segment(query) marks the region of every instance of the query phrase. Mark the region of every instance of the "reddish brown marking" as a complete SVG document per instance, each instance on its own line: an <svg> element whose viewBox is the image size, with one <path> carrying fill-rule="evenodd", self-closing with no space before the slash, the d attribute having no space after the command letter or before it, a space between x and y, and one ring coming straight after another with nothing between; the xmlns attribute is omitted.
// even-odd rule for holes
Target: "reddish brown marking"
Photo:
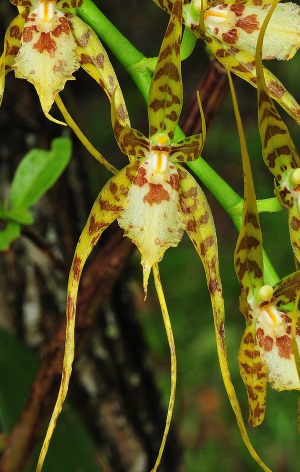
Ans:
<svg viewBox="0 0 300 472"><path fill-rule="evenodd" d="M41 54L45 51L47 51L50 56L50 57L54 57L56 49L57 49L56 42L51 38L51 34L49 33L44 33L42 32L37 42L33 45L33 49L35 49Z"/></svg>
<svg viewBox="0 0 300 472"><path fill-rule="evenodd" d="M89 235L91 235L96 232L97 232L103 228L104 228L108 226L108 223L101 221L96 221L95 217L93 215L90 220L89 230L88 228ZM98 237L99 239L99 236Z"/></svg>
<svg viewBox="0 0 300 472"><path fill-rule="evenodd" d="M118 189L118 187L115 182L110 182L110 190L113 195L115 195Z"/></svg>
<svg viewBox="0 0 300 472"><path fill-rule="evenodd" d="M291 228L295 231L299 231L300 227L300 221L294 216L293 216L290 223Z"/></svg>
<svg viewBox="0 0 300 472"><path fill-rule="evenodd" d="M191 231L194 232L196 231L196 225L194 220L192 219L193 220L189 220L187 224L187 231Z"/></svg>
<svg viewBox="0 0 300 472"><path fill-rule="evenodd" d="M75 280L79 280L81 272L81 267L82 261L80 257L76 255L75 255L73 263L73 267L72 269L74 277Z"/></svg>
<svg viewBox="0 0 300 472"><path fill-rule="evenodd" d="M257 16L256 14L252 14L245 17L238 19L237 23L236 21L236 26L239 27L245 31L246 33L251 34L256 30L259 30L259 23L257 20Z"/></svg>
<svg viewBox="0 0 300 472"><path fill-rule="evenodd" d="M179 189L179 178L178 174L175 174L175 173L170 176L170 180L168 182L172 188L176 191L180 190Z"/></svg>
<svg viewBox="0 0 300 472"><path fill-rule="evenodd" d="M37 32L37 30L36 26L32 26L30 27L24 27L23 31L23 35L22 38L24 42L28 42L32 41L33 35L33 31Z"/></svg>
<svg viewBox="0 0 300 472"><path fill-rule="evenodd" d="M249 332L244 339L244 343L247 344L252 344L254 343L254 339L252 334L253 333Z"/></svg>
<svg viewBox="0 0 300 472"><path fill-rule="evenodd" d="M136 186L143 187L146 183L147 185L148 181L146 177L145 178L146 173L146 169L144 167L140 167L133 181L133 184L138 185Z"/></svg>
<svg viewBox="0 0 300 472"><path fill-rule="evenodd" d="M271 351L273 347L274 340L269 336L264 336L264 331L262 328L258 328L256 335L257 335L258 342L259 346L267 352Z"/></svg>
<svg viewBox="0 0 300 472"><path fill-rule="evenodd" d="M93 62L89 55L85 54L81 54L80 59L80 63L83 64L93 64Z"/></svg>
<svg viewBox="0 0 300 472"><path fill-rule="evenodd" d="M11 37L15 38L20 39L22 34L20 29L19 26L15 25L11 27L9 33Z"/></svg>
<svg viewBox="0 0 300 472"><path fill-rule="evenodd" d="M241 4L234 4L230 6L230 10L234 12L238 17L241 16L242 16L245 6Z"/></svg>
<svg viewBox="0 0 300 472"><path fill-rule="evenodd" d="M281 358L290 359L290 358L293 353L293 351L290 337L286 335L276 339L276 344L278 348L279 354L279 355Z"/></svg>
<svg viewBox="0 0 300 472"><path fill-rule="evenodd" d="M144 196L143 201L148 203L151 205L155 203L155 204L159 204L163 201L169 201L170 199L169 193L164 189L162 184L155 184L149 183L150 191Z"/></svg>
<svg viewBox="0 0 300 472"><path fill-rule="evenodd" d="M267 85L268 90L272 93L277 97L281 98L284 94L285 91L283 86L279 84L275 81L270 81Z"/></svg>
<svg viewBox="0 0 300 472"><path fill-rule="evenodd" d="M222 34L222 38L225 43L230 44L234 44L237 42L238 38L237 30L234 28L227 32Z"/></svg>
<svg viewBox="0 0 300 472"><path fill-rule="evenodd" d="M52 32L52 33L55 37L59 37L62 33L69 34L70 32L69 24L68 23L65 17L60 17L59 19L59 23L60 23Z"/></svg>
<svg viewBox="0 0 300 472"><path fill-rule="evenodd" d="M249 398L253 400L257 400L258 396L253 390L252 386L248 385L246 385L247 390Z"/></svg>
<svg viewBox="0 0 300 472"><path fill-rule="evenodd" d="M260 408L259 404L257 404L253 412L255 418L258 418L259 417L264 413L265 409L266 408Z"/></svg>

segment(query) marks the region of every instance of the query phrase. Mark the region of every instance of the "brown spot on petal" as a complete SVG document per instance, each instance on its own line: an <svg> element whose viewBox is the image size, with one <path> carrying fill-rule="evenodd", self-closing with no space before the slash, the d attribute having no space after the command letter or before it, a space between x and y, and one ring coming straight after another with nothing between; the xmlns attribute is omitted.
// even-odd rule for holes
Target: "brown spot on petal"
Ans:
<svg viewBox="0 0 300 472"><path fill-rule="evenodd" d="M170 180L168 182L172 188L176 191L180 190L179 189L179 178L178 174L173 174L170 176Z"/></svg>
<svg viewBox="0 0 300 472"><path fill-rule="evenodd" d="M236 43L238 39L237 30L234 28L227 32L222 34L222 40L228 44L234 44Z"/></svg>
<svg viewBox="0 0 300 472"><path fill-rule="evenodd" d="M290 337L286 335L283 336L279 338L276 338L276 344L278 348L280 358L281 357L282 358L289 359L293 353L291 341Z"/></svg>
<svg viewBox="0 0 300 472"><path fill-rule="evenodd" d="M82 261L80 257L76 255L75 256L73 262L73 268L72 266L73 275L75 280L79 280L81 272L81 267Z"/></svg>
<svg viewBox="0 0 300 472"><path fill-rule="evenodd" d="M256 30L259 30L259 23L257 20L257 16L256 14L252 14L245 17L241 18L240 17L236 23L236 26L239 27L245 31L246 33L251 34Z"/></svg>
<svg viewBox="0 0 300 472"><path fill-rule="evenodd" d="M245 6L241 4L234 4L230 6L230 10L234 12L238 17L241 16L242 16Z"/></svg>
<svg viewBox="0 0 300 472"><path fill-rule="evenodd" d="M284 94L284 87L276 82L277 81L270 81L267 85L268 90L272 93L277 97L281 98Z"/></svg>
<svg viewBox="0 0 300 472"><path fill-rule="evenodd" d="M155 204L159 204L163 201L169 201L170 199L169 193L165 190L162 184L157 184L149 183L150 191L144 196L143 201L149 203L150 205Z"/></svg>
<svg viewBox="0 0 300 472"><path fill-rule="evenodd" d="M145 178L146 173L146 169L144 167L140 167L133 181L133 184L139 186L139 187L143 187L144 185L148 183L148 181L146 177Z"/></svg>
<svg viewBox="0 0 300 472"><path fill-rule="evenodd" d="M253 333L249 332L244 339L244 343L247 344L252 344L254 343L254 339L252 334Z"/></svg>
<svg viewBox="0 0 300 472"><path fill-rule="evenodd" d="M37 42L33 45L33 49L35 49L41 54L45 51L47 51L50 56L50 57L54 57L57 47L56 43L51 37L50 33L44 33L42 32Z"/></svg>

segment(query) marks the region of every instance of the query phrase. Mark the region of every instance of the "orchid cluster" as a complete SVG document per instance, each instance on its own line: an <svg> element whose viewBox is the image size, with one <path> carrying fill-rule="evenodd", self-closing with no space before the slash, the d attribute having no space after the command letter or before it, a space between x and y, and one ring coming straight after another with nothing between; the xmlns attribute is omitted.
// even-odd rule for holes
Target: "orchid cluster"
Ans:
<svg viewBox="0 0 300 472"><path fill-rule="evenodd" d="M124 99L118 81L107 54L96 33L76 13L85 0L10 0L18 9L19 13L9 26L5 36L3 53L0 59L0 101L3 96L6 72L14 71L16 78L22 78L33 84L38 94L45 117L60 124L65 124L50 115L53 102L57 103L67 123L72 127L72 120L62 103L59 94L80 66L103 88L111 104L111 121L117 144L130 162L120 171L102 161L114 174L99 193L77 244L69 276L66 313L67 321L64 358L61 385L36 469L41 472L56 423L68 391L74 356L74 336L78 288L85 262L104 231L115 219L140 252L143 272L143 285L146 298L149 278L152 271L169 343L171 359L171 391L165 428L153 471L158 469L168 434L174 406L176 385L176 355L172 329L161 283L158 266L168 248L177 246L186 232L203 264L211 300L218 356L224 384L244 442L252 456L263 470L269 471L251 444L230 375L226 351L224 303L219 269L218 246L213 217L205 195L197 182L184 165L197 160L203 150L206 137L206 125L199 96L199 112L202 118L202 132L185 138L179 131L178 124L183 102L180 50L183 24L198 38L203 39L215 57L228 71L241 148L244 178L244 201L242 222L234 257L235 270L241 287L240 308L247 321L238 358L241 373L248 395L250 426L261 425L265 415L267 382L276 390L300 390L299 365L300 332L297 303L300 286L300 271L289 274L273 286L265 284L262 239L255 192L247 148L230 73L234 73L257 88L258 102L258 126L261 137L263 159L275 178L275 192L280 203L288 212L291 243L296 258L300 263L300 216L299 203L300 181L300 160L287 128L273 104L273 98L300 124L300 106L275 76L262 65L262 59L288 60L292 58L300 47L300 7L293 3L282 4L277 1L234 0L209 2L205 0L154 0L170 17L152 77L148 99L149 136L131 127Z"/></svg>

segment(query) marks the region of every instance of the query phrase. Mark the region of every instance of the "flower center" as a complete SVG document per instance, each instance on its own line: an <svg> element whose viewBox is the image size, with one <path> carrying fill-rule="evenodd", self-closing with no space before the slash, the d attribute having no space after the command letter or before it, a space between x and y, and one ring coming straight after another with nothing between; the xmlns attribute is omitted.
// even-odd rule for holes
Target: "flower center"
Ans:
<svg viewBox="0 0 300 472"><path fill-rule="evenodd" d="M208 9L204 13L204 21L206 26L212 30L216 27L220 27L223 29L227 29L229 30L235 27L236 21L236 15L234 12L224 9L220 9L220 7L213 7Z"/></svg>
<svg viewBox="0 0 300 472"><path fill-rule="evenodd" d="M158 174L163 174L167 171L168 167L168 155L169 154L164 151L154 151L150 161L153 171Z"/></svg>
<svg viewBox="0 0 300 472"><path fill-rule="evenodd" d="M53 1L43 0L41 0L38 5L37 10L37 26L39 31L42 32L46 33L52 31L56 26L56 21L55 12L56 10Z"/></svg>

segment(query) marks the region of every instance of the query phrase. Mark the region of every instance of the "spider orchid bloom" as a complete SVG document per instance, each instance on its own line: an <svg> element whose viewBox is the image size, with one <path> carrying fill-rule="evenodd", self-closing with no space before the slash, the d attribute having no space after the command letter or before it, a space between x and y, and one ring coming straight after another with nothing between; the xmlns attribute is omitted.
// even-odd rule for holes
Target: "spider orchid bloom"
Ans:
<svg viewBox="0 0 300 472"><path fill-rule="evenodd" d="M13 70L17 78L25 79L34 85L38 94L44 114L52 121L63 124L52 117L49 113L56 96L64 87L67 80L75 80L73 73L81 67L85 69L104 89L109 98L118 87L118 82L105 50L93 30L75 15L71 13L71 9L82 6L83 0L11 0L11 3L19 7L19 14L8 27L5 36L3 53L0 59L0 104L3 97L6 73ZM118 89L117 95L118 99L121 93Z"/></svg>
<svg viewBox="0 0 300 472"><path fill-rule="evenodd" d="M255 53L258 36L264 20L273 2L272 0L257 1L253 0L234 0L210 2L206 0L192 0L185 3L183 13L185 25L199 38L203 39L214 56L224 67L256 87L257 80L255 62ZM292 58L300 46L300 30L299 21L300 7L293 3L284 3L277 6L275 13L267 31L263 49L264 59L275 59L279 60ZM300 125L300 106L291 94L287 91L283 85L268 69L264 67L264 73L267 86L270 96L278 102L293 118ZM172 0L154 0L161 8L169 12L172 4Z"/></svg>
<svg viewBox="0 0 300 472"><path fill-rule="evenodd" d="M289 228L291 243L296 259L300 261L300 193L300 159L287 127L276 109L268 91L265 81L264 72L262 66L262 44L264 40L265 31L268 31L268 22L272 21L273 16L277 9L276 2L269 11L260 33L257 44L256 62L257 78L258 106L258 116L259 128L262 144L262 155L265 163L275 178L275 192L280 203L288 212Z"/></svg>
<svg viewBox="0 0 300 472"><path fill-rule="evenodd" d="M241 375L247 391L249 407L249 424L254 427L260 425L264 419L266 403L266 388L268 382L275 390L300 390L300 384L296 359L300 345L300 329L292 335L292 322L290 312L285 309L288 304L295 301L299 290L300 282L300 271L296 272L279 281L274 287L264 284L262 237L258 216L255 192L246 142L230 75L229 76L232 96L241 144L244 178L244 205L241 230L238 239L234 255L236 273L241 286L240 309L246 320L246 328L242 338L238 357ZM296 357L293 349L297 349Z"/></svg>
<svg viewBox="0 0 300 472"><path fill-rule="evenodd" d="M149 96L148 108L149 122L149 138L145 137L142 133L123 124L123 107L112 102L112 121L116 138L120 148L131 160L127 166L110 179L101 191L95 202L77 245L69 277L67 304L67 321L63 375L58 397L48 428L37 467L37 472L41 470L55 426L68 390L74 355L74 335L77 295L80 278L86 260L105 229L116 219L127 237L131 239L138 248L141 254L143 270L144 289L146 294L149 274L153 270L155 284L166 330L171 354L171 391L165 428L160 448L153 472L157 470L161 459L169 429L174 405L176 384L176 363L175 346L167 308L159 276L158 264L168 248L177 246L185 230L193 243L204 265L213 311L217 347L223 378L244 442L253 457L265 471L271 472L263 463L250 443L237 398L230 377L226 352L224 328L224 306L218 266L217 242L213 220L207 200L195 179L182 167L180 163L196 159L202 150L205 135L200 134L175 142L175 132L182 106L182 87L180 53L180 44L182 28L182 0L175 0L174 5L153 76Z"/></svg>

